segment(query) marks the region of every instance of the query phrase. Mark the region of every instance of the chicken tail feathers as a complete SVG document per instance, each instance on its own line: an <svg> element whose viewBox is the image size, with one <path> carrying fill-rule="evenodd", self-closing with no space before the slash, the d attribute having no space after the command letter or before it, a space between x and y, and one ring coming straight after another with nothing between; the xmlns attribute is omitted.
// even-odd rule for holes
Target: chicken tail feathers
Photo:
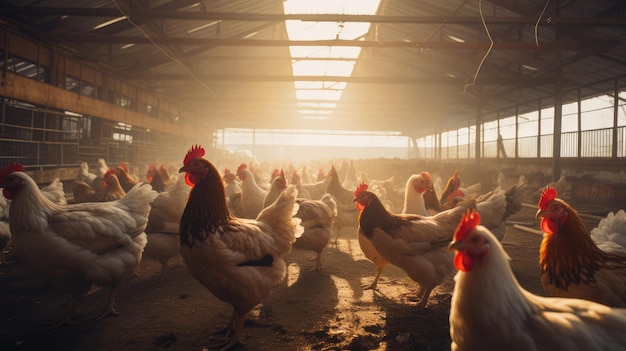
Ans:
<svg viewBox="0 0 626 351"><path fill-rule="evenodd" d="M260 267L262 266L269 267L273 266L274 259L272 255L267 254L258 260L252 260L248 261L238 264L238 266L253 266Z"/></svg>
<svg viewBox="0 0 626 351"><path fill-rule="evenodd" d="M151 185L146 183L138 183L123 197L118 201L123 205L133 212L136 212L147 219L151 208L151 202L157 197L158 193L154 190L153 190Z"/></svg>
<svg viewBox="0 0 626 351"><path fill-rule="evenodd" d="M296 202L297 191L294 185L289 185L279 196L273 203L263 209L256 218L257 221L267 223L274 231L278 239L283 239L291 245L296 239L301 236L304 230L300 224L300 219L294 217L298 210L298 205Z"/></svg>

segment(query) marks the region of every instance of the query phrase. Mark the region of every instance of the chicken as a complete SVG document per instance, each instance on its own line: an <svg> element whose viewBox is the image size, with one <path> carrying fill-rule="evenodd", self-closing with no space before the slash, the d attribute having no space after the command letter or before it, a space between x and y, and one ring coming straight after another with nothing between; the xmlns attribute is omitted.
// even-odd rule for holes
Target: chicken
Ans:
<svg viewBox="0 0 626 351"><path fill-rule="evenodd" d="M41 190L45 197L49 199L54 203L61 205L67 204L67 199L64 190L63 182L57 177L51 183L46 186L42 187Z"/></svg>
<svg viewBox="0 0 626 351"><path fill-rule="evenodd" d="M108 171L110 167L108 166L106 162L103 158L99 158L96 165L95 172L96 176L100 178L104 178L104 174Z"/></svg>
<svg viewBox="0 0 626 351"><path fill-rule="evenodd" d="M571 350L624 350L626 346L626 309L613 308L583 299L545 297L534 295L520 286L510 267L510 259L499 242L486 227L480 225L480 215L474 212L465 213L448 248L457 252L454 259L457 270L451 303L449 320L452 351L495 350L528 351Z"/></svg>
<svg viewBox="0 0 626 351"><path fill-rule="evenodd" d="M75 181L80 183L80 182L84 183L89 186L95 188L96 191L103 191L102 177L90 172L88 163L84 162L81 162L79 168Z"/></svg>
<svg viewBox="0 0 626 351"><path fill-rule="evenodd" d="M433 241L432 234L423 232L431 229L425 223L433 221L438 225L436 230L443 236L446 230L450 229L450 221L459 220L461 213L455 208L474 208L486 218L485 224L504 235L506 218L522 209L520 196L525 188L525 183L521 182L507 191L497 189L476 200L472 199L465 200L457 206L452 209L444 211L432 216L424 216L408 214L397 215L384 211L379 210L375 207L367 213L362 210L361 219L364 215L369 216L366 220L372 234L377 232L372 228L380 229L381 235L375 241L364 231L359 229L357 235L360 246L365 256L377 266L377 273L372 284L365 288L376 290L378 280L389 262L405 270L412 279L419 283L422 289L418 299L423 305L427 303L422 297L424 293L428 293L446 277L445 268L451 266L446 266L446 260L451 258L444 255L424 255L424 259L420 262L408 252L407 257L403 258L400 254L407 251L405 245L409 246L422 245L422 241ZM412 221L417 221L412 228L406 223ZM409 181L406 188L416 188ZM409 218L409 220L396 220L392 218ZM403 225L412 229L403 229ZM398 245L397 247L389 246L389 244ZM371 200L364 199L365 204ZM452 236L452 230L447 233ZM429 263L429 259L436 262ZM430 265L436 269L434 272ZM430 273L430 278L425 276ZM426 301L429 295L425 295ZM421 268L425 273L420 272ZM425 281L426 286L421 282Z"/></svg>
<svg viewBox="0 0 626 351"><path fill-rule="evenodd" d="M430 181L430 175L427 171L422 173L413 175L407 180L406 185L403 214L415 214L425 216L429 214L426 208L422 194L432 188ZM371 284L364 287L366 289L377 290L377 284L383 272L389 263L383 255L377 251L372 242L362 234L359 229L356 234L358 243L361 250L367 259L371 261L377 268L377 272Z"/></svg>
<svg viewBox="0 0 626 351"><path fill-rule="evenodd" d="M294 216L302 220L301 225L305 230L292 246L297 249L314 251L316 253L315 264L310 270L320 271L322 267L321 259L323 250L327 247L333 232L333 225L337 212L336 203L330 194L326 194L319 200L304 199L300 198L296 200L299 207L298 211Z"/></svg>
<svg viewBox="0 0 626 351"><path fill-rule="evenodd" d="M427 216L430 215L426 208L423 194L430 189L432 189L431 174L427 172L422 172L422 173L411 175L406 182L404 204L402 212L404 214L415 214L423 216Z"/></svg>
<svg viewBox="0 0 626 351"><path fill-rule="evenodd" d="M422 307L427 304L431 291L453 272L452 255L446 250L446 246L452 238L455 229L464 211L472 205L470 202L431 217L408 214L394 214L387 211L375 194L367 190L367 184L361 184L354 193L354 200L360 212L359 219L358 235L363 236L371 245L374 253L380 255L386 261L404 270L410 278L418 283L421 289L417 297L418 306Z"/></svg>
<svg viewBox="0 0 626 351"><path fill-rule="evenodd" d="M591 237L600 249L606 252L617 252L626 253L626 213L623 209L616 212L610 212L606 217L601 220L597 226L591 230Z"/></svg>
<svg viewBox="0 0 626 351"><path fill-rule="evenodd" d="M238 168L236 173L241 182L241 204L243 213L239 216L243 218L253 219L257 217L257 216L264 207L263 206L264 199L267 191L258 185L252 172L247 168L246 164L241 164Z"/></svg>
<svg viewBox="0 0 626 351"><path fill-rule="evenodd" d="M317 255L315 259L316 263L310 270L321 271L321 255L324 248L328 245L333 229L333 221L336 216L336 204L330 194L326 194L319 200L314 200L303 198L297 198L298 210L294 217L301 219L300 225L304 228L304 232L296 240L292 247L299 249L315 251ZM265 199L265 208L274 202L287 187L286 179L283 171L281 170L278 176L273 179Z"/></svg>
<svg viewBox="0 0 626 351"><path fill-rule="evenodd" d="M225 195L226 199L230 199L231 195L235 193L239 193L242 191L240 183L237 181L236 176L229 168L225 168L224 173L222 177L225 184Z"/></svg>
<svg viewBox="0 0 626 351"><path fill-rule="evenodd" d="M557 197L557 192L555 188L547 187L542 192L536 216L540 221L541 227L544 234L539 252L540 256L539 261L542 284L547 295L551 296L581 298L612 306L626 307L626 255L622 253L602 251L594 242L590 234L586 229L576 210L563 200ZM623 229L626 224L615 221L610 227ZM610 229L606 227L597 230ZM598 230L595 236L599 237Z"/></svg>
<svg viewBox="0 0 626 351"><path fill-rule="evenodd" d="M60 205L55 204L44 196L33 179L25 173L22 165L13 164L0 171L0 183L4 186L3 195L11 200L10 215L10 225L13 247L19 258L28 263L35 269L49 277L72 295L73 299L69 306L67 315L59 319L52 327L74 322L72 318L80 297L88 291L92 284L110 288L109 298L102 311L88 320L98 320L110 315L117 315L114 306L116 294L120 285L134 270L140 261L146 241L145 230L151 203L157 194L149 185L143 186L138 185L120 200L107 202Z"/></svg>
<svg viewBox="0 0 626 351"><path fill-rule="evenodd" d="M356 209L352 200L353 198L352 192L346 189L341 185L338 174L334 166L331 166L331 169L329 173L329 183L326 192L332 196L337 206L337 215L334 221L334 228L335 232L334 244L337 245L339 235L343 228L348 227L357 227L358 225L357 219L359 215L359 211Z"/></svg>
<svg viewBox="0 0 626 351"><path fill-rule="evenodd" d="M172 185L176 181L175 177L170 176L169 172L165 166L161 164L158 168L154 165L151 165L148 170L146 174L146 178L156 192L161 192L166 191L168 187Z"/></svg>
<svg viewBox="0 0 626 351"><path fill-rule="evenodd" d="M297 192L293 186L287 187L271 205L263 209L255 219L240 219L231 215L226 205L223 184L220 175L214 165L204 158L204 149L198 145L191 147L186 155L180 172L185 172L185 180L192 188L180 224L181 252L185 263L192 275L218 298L232 305L233 313L224 338L213 343L211 347L221 347L226 350L236 345L244 344L242 332L245 317L250 310L259 303L286 277L286 267L283 256L290 252L293 243L303 230L293 215L297 210L296 198Z"/></svg>
<svg viewBox="0 0 626 351"><path fill-rule="evenodd" d="M270 186L264 198L263 208L267 207L272 204L287 187L287 182L282 168L280 171L276 170L278 172L273 172L273 178L270 183Z"/></svg>
<svg viewBox="0 0 626 351"><path fill-rule="evenodd" d="M186 204L190 189L185 182L183 177L179 177L174 184L165 191L160 193L151 204L151 210L148 218L148 222L145 230L148 241L144 250L144 256L156 260L162 265L159 277L165 279L168 267L168 262L179 254L180 250L179 223Z"/></svg>
<svg viewBox="0 0 626 351"><path fill-rule="evenodd" d="M296 188L298 190L298 194L300 198L313 199L311 195L308 192L308 191L303 188L302 185L301 177L300 176L296 170L294 170L291 177L290 184L293 184Z"/></svg>
<svg viewBox="0 0 626 351"><path fill-rule="evenodd" d="M73 187L74 199L74 203L97 202L102 202L118 200L125 196L127 194L121 186L117 175L117 171L115 168L111 168L104 176L102 180L103 184L103 191L98 191L96 189L83 182L75 181Z"/></svg>
<svg viewBox="0 0 626 351"><path fill-rule="evenodd" d="M126 163L122 162L117 166L113 168L118 179L121 187L126 193L139 182L137 177L130 174L130 172ZM156 189L151 183L153 190L160 191Z"/></svg>

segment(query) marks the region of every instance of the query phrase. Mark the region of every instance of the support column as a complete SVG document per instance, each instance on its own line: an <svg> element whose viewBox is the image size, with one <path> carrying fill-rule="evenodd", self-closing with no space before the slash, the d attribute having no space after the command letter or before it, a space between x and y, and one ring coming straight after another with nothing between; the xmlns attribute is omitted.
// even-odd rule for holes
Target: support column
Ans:
<svg viewBox="0 0 626 351"><path fill-rule="evenodd" d="M479 99L479 102L477 106L476 115L476 127L475 144L475 148L476 164L480 166L481 152L481 139L483 118L482 113L482 109L481 104Z"/></svg>
<svg viewBox="0 0 626 351"><path fill-rule="evenodd" d="M563 79L560 71L558 71L555 87L554 116L553 145L553 181L558 181L561 175L561 143L562 121L563 90Z"/></svg>

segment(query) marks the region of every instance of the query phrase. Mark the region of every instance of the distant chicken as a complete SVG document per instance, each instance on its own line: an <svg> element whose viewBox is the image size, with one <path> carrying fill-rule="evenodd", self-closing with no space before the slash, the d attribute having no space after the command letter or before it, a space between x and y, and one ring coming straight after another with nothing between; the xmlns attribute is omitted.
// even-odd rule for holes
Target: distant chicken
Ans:
<svg viewBox="0 0 626 351"><path fill-rule="evenodd" d="M547 187L542 192L536 216L539 220L544 234L539 253L539 261L542 285L548 296L581 298L601 303L606 305L622 307L626 306L626 257L625 253L604 251L597 247L603 243L596 244L587 230L576 210L563 200L557 197L557 192L555 188ZM626 217L623 213L602 223L602 227L594 229L594 237L601 241L601 237L609 239L626 235L625 228ZM614 233L617 229L622 233Z"/></svg>
<svg viewBox="0 0 626 351"><path fill-rule="evenodd" d="M328 194L332 195L337 207L337 215L334 221L335 236L334 243L336 245L338 241L338 237L343 228L350 227L357 227L358 225L357 218L358 220L359 212L355 207L353 201L353 193L342 186L337 171L332 165L329 174L329 182L326 191Z"/></svg>
<svg viewBox="0 0 626 351"><path fill-rule="evenodd" d="M259 186L256 181L254 176L245 164L241 164L238 168L236 173L241 182L241 202L242 211L241 218L255 219L257 216L263 208L264 199L267 191Z"/></svg>
<svg viewBox="0 0 626 351"><path fill-rule="evenodd" d="M145 229L150 209L150 204L157 194L149 185L144 186L138 185L120 200L96 203L83 203L67 205L57 205L45 197L33 179L25 173L22 165L13 164L0 171L0 184L4 186L3 195L11 200L10 215L10 225L13 247L19 258L33 266L37 270L50 278L71 294L73 300L68 306L68 313L57 321L52 327L75 323L72 318L80 297L88 291L92 284L110 288L109 298L102 311L87 320L97 320L110 315L117 315L114 306L116 294L120 285L134 270L140 261L146 241Z"/></svg>
<svg viewBox="0 0 626 351"><path fill-rule="evenodd" d="M225 337L212 343L211 347L221 347L226 350L236 345L244 344L242 331L245 317L250 310L259 303L286 277L286 267L283 256L291 250L293 243L302 230L293 215L297 210L296 198L297 192L293 186L287 187L271 205L263 209L255 219L240 219L232 216L226 205L223 182L219 173L212 163L203 158L205 152L202 147L193 146L186 155L180 172L185 172L185 180L192 188L180 224L181 252L187 267L194 277L220 299L232 305L234 311L225 333Z"/></svg>
<svg viewBox="0 0 626 351"><path fill-rule="evenodd" d="M229 168L225 168L224 173L222 177L223 181L225 184L225 195L226 199L230 198L232 194L237 193L241 193L242 189L240 184L237 179L237 177Z"/></svg>
<svg viewBox="0 0 626 351"><path fill-rule="evenodd" d="M76 181L74 182L73 187L74 203L97 202L102 202L118 200L125 196L126 193L121 186L117 176L117 172L115 168L111 168L104 176L103 181L103 190L99 191L85 183Z"/></svg>
<svg viewBox="0 0 626 351"><path fill-rule="evenodd" d="M302 190L302 194L300 197L309 199L318 200L322 198L327 191L327 188L330 182L330 178L326 174L322 174L321 178L318 174L317 180L318 179L315 183L309 183L299 182L300 187ZM297 180L292 178L292 183L297 184ZM297 177L297 173L292 176Z"/></svg>
<svg viewBox="0 0 626 351"><path fill-rule="evenodd" d="M144 255L161 263L161 268L160 279L165 278L168 268L168 262L180 253L179 223L186 205L190 190L183 177L178 177L175 183L166 190L160 193L151 204L151 209L145 231L147 235L148 242L144 250Z"/></svg>
<svg viewBox="0 0 626 351"><path fill-rule="evenodd" d="M102 177L97 175L94 173L90 172L89 168L89 164L86 162L81 162L78 171L75 181L84 183L95 189L97 191L103 190Z"/></svg>
<svg viewBox="0 0 626 351"><path fill-rule="evenodd" d="M449 319L452 351L497 350L526 351L530 350L543 351L561 350L576 351L601 350L626 350L626 309L615 309L588 300L537 296L522 288L511 270L510 259L499 242L486 227L480 225L480 214L469 212L463 216L448 249L456 251L454 262L457 269Z"/></svg>
<svg viewBox="0 0 626 351"><path fill-rule="evenodd" d="M432 189L431 174L427 172L424 172L410 176L406 183L404 204L402 212L404 214L415 214L423 216L427 216L431 214L427 210L423 194L430 189Z"/></svg>
<svg viewBox="0 0 626 351"><path fill-rule="evenodd" d="M118 166L114 167L116 175L119 181L120 185L125 192L127 192L139 182L139 179L135 176L131 174L126 163L122 162ZM158 190L153 187L153 190Z"/></svg>
<svg viewBox="0 0 626 351"><path fill-rule="evenodd" d="M175 177L172 177L167 169L164 165L160 165L158 168L154 165L151 165L148 170L146 174L146 178L147 180L157 192L163 192L167 190L175 181Z"/></svg>

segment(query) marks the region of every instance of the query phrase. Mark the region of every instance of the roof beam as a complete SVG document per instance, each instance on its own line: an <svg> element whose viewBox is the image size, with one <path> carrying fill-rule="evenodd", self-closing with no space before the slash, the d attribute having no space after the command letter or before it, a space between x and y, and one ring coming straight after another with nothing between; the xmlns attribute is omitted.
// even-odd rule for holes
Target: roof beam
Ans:
<svg viewBox="0 0 626 351"><path fill-rule="evenodd" d="M142 18L146 20L153 18L187 20L205 20L209 21L218 20L251 21L274 22L292 20L319 22L359 22L382 23L408 23L437 24L441 23L452 24L468 24L483 25L482 20L475 16L395 16L373 15L323 14L272 14L250 13L214 12L190 11L175 11L159 9L129 8L125 10L133 18ZM41 7L34 6L22 7L1 6L0 11L5 15L55 16L98 17L117 17L121 15L119 10L115 8ZM585 26L626 26L626 19L617 17L585 18L552 17L550 22L562 25ZM534 25L538 21L534 12L532 16L522 17L485 17L485 22L489 24L507 24Z"/></svg>
<svg viewBox="0 0 626 351"><path fill-rule="evenodd" d="M130 44L149 45L209 45L214 47L223 46L262 47L316 46L327 46L393 48L407 48L465 50L481 50L489 48L490 42L409 42L405 41L353 40L263 40L241 39L219 39L172 37L153 37L149 38L137 36L105 36L92 34L62 33L58 32L59 37L67 42L78 43ZM572 50L578 51L582 49L577 43L542 43L538 48L534 42L509 41L505 42L500 41L493 44L493 50L533 50L537 51Z"/></svg>

